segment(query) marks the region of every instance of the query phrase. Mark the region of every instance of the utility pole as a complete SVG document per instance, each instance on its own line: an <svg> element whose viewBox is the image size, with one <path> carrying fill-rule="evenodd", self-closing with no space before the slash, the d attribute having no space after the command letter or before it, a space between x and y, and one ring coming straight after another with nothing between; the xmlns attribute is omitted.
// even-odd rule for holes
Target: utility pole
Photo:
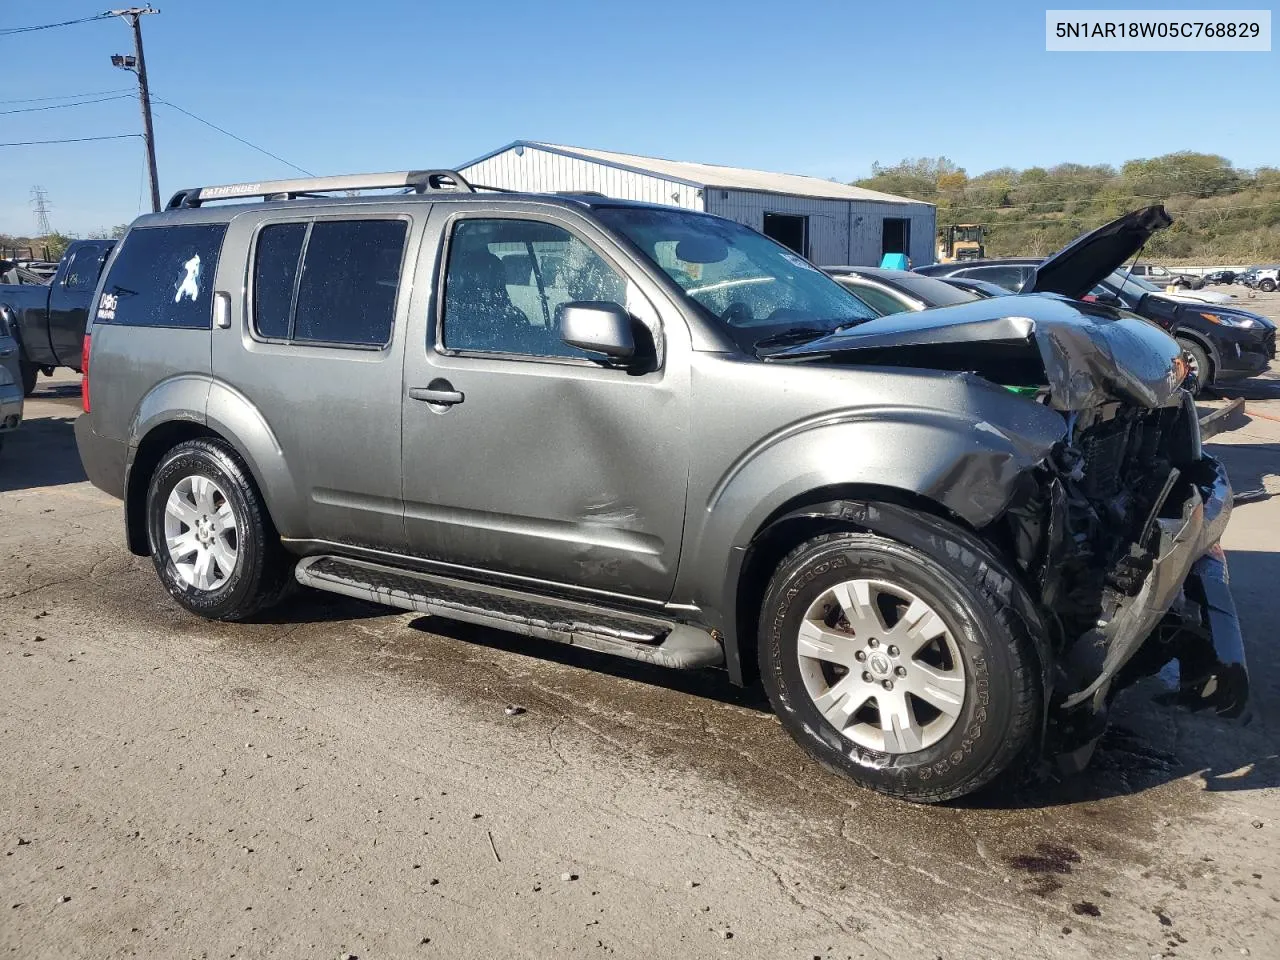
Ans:
<svg viewBox="0 0 1280 960"><path fill-rule="evenodd" d="M160 199L150 96L145 61L140 21L140 16L160 13L149 5L145 7L135 7L109 11L114 15L119 16L129 21L134 35L135 53L133 57L117 55L111 57L113 65L130 70L136 74L138 81L148 167L151 198L153 212L160 212Z"/></svg>

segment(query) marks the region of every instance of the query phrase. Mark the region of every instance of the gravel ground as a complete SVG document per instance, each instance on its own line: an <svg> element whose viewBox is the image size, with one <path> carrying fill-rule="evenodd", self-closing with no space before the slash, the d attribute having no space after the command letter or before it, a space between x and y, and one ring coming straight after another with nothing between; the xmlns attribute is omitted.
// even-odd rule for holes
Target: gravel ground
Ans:
<svg viewBox="0 0 1280 960"><path fill-rule="evenodd" d="M83 481L70 430L79 402L71 378L46 379L0 461L0 952L17 957L513 957L542 956L880 958L1275 957L1280 930L1280 667L1274 630L1280 561L1280 497L1239 505L1225 538L1253 669L1254 719L1246 726L1158 706L1162 684L1151 680L1124 694L1111 732L1087 774L1020 793L937 809L907 806L852 787L811 763L781 730L758 693L734 690L717 673L677 674L498 633L309 593L298 595L268 623L218 626L190 617L167 600L149 564L124 550L119 505ZM1250 397L1236 423L1210 445L1229 464L1237 488L1280 490L1280 369L1233 392Z"/></svg>

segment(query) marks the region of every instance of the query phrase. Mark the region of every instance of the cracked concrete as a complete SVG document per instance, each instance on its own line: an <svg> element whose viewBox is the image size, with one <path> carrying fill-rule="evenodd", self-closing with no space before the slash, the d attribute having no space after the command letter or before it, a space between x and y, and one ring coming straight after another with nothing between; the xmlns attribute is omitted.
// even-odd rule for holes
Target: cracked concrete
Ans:
<svg viewBox="0 0 1280 960"><path fill-rule="evenodd" d="M937 958L1268 955L1280 933L1280 673L1273 635L1280 499L1240 505L1226 539L1254 675L1254 722L1247 727L1158 707L1154 680L1127 692L1094 766L1082 777L945 808L910 807L855 788L811 762L782 731L758 692L734 690L719 673L680 673L320 594L300 592L263 623L206 624L171 604L146 560L124 550L118 505L80 479L68 428L76 401L46 388L28 405L28 421L0 460L0 953L20 957L202 956L525 956ZM1280 423L1258 415L1212 441L1242 488L1276 470ZM1249 399L1247 412L1280 416L1280 393Z"/></svg>

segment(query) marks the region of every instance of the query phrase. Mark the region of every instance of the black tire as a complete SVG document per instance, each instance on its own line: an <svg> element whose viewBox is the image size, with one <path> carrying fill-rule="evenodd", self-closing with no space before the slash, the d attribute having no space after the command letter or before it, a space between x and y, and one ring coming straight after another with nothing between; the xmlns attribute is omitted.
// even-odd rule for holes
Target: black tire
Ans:
<svg viewBox="0 0 1280 960"><path fill-rule="evenodd" d="M291 567L258 489L234 449L219 439L195 439L178 444L163 457L153 473L147 490L146 513L150 553L161 581L174 599L187 610L209 619L233 621L245 620L277 601L286 586ZM184 479L195 476L211 479L224 494L237 526L236 558L233 571L217 589L202 590L184 580L170 554L165 534L166 503L173 489Z"/></svg>
<svg viewBox="0 0 1280 960"><path fill-rule="evenodd" d="M1275 291L1277 286L1275 281L1270 278L1265 278L1259 282L1258 287L1262 292L1270 293Z"/></svg>
<svg viewBox="0 0 1280 960"><path fill-rule="evenodd" d="M1191 392L1194 396L1198 396L1213 383L1214 372L1210 358L1204 348L1194 341L1183 338L1177 338L1177 342L1192 359L1196 370L1195 385Z"/></svg>
<svg viewBox="0 0 1280 960"><path fill-rule="evenodd" d="M30 364L24 359L20 359L19 364L24 397L30 397L34 392L36 388L39 368Z"/></svg>
<svg viewBox="0 0 1280 960"><path fill-rule="evenodd" d="M762 608L758 656L765 689L785 729L813 756L828 767L862 785L913 802L934 803L972 793L1003 774L1016 775L1031 756L1039 727L1044 693L1040 659L1023 619L1015 611L1009 588L1022 589L991 553L961 530L930 518L929 549L920 549L871 533L843 532L819 536L800 545L782 561L769 586ZM860 578L888 581L905 586L934 609L946 625L961 655L967 687L953 726L935 744L910 752L881 752L864 747L843 735L818 709L804 685L797 649L798 626L810 604L839 582ZM984 562L962 565L952 556L980 556Z"/></svg>

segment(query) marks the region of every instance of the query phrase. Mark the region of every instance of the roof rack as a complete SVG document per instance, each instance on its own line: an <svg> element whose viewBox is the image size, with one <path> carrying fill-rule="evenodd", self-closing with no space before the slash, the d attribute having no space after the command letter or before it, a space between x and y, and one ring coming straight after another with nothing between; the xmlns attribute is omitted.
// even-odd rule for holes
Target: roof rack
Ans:
<svg viewBox="0 0 1280 960"><path fill-rule="evenodd" d="M167 206L167 210L196 208L209 201L261 197L267 200L293 199L326 193L378 189L407 188L416 194L434 191L475 192L473 187L459 172L444 169L402 172L357 174L208 186L181 190L174 194Z"/></svg>

